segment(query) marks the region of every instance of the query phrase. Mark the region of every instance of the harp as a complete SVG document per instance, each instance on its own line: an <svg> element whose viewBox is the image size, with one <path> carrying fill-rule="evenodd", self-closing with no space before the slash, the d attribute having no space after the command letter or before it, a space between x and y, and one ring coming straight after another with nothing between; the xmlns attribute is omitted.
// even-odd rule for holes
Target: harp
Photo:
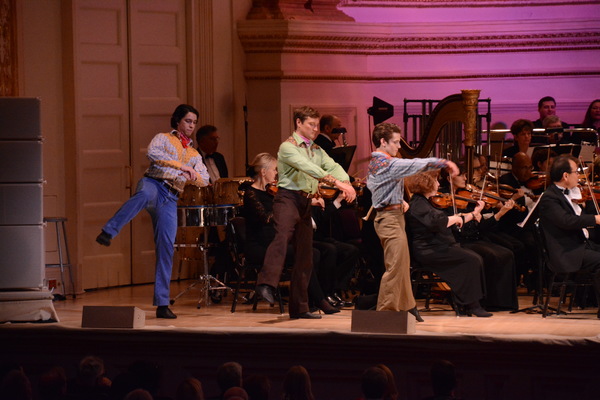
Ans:
<svg viewBox="0 0 600 400"><path fill-rule="evenodd" d="M432 151L437 142L441 132L445 126L452 122L461 122L463 126L466 165L468 182L472 179L473 167L473 160L474 148L477 143L477 127L478 105L480 90L462 90L460 94L455 94L448 96L439 102L432 111L419 140L419 144L415 147L411 146L408 142L401 140L400 154L405 158L427 157Z"/></svg>

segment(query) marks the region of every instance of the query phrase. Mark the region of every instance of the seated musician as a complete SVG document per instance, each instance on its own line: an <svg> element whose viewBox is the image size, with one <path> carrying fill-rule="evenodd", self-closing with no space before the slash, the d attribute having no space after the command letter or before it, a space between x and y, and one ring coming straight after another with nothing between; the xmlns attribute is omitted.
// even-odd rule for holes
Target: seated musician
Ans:
<svg viewBox="0 0 600 400"><path fill-rule="evenodd" d="M410 234L411 256L419 263L425 265L449 284L455 295L458 304L465 307L467 315L474 315L478 317L489 317L493 315L483 309L479 302L484 296L484 283L483 260L478 254L469 249L463 248L456 241L450 228L454 225L463 226L463 224L479 217L482 203L472 212L464 215L456 215L448 216L444 211L434 208L428 199L437 193L439 186L437 179L430 173L417 173L407 183L408 189L413 193L410 203L410 207L406 214L407 230Z"/></svg>
<svg viewBox="0 0 600 400"><path fill-rule="evenodd" d="M247 261L251 264L262 265L264 260L267 248L275 236L275 230L273 224L273 209L274 195L267 187L275 182L277 178L277 158L267 153L259 153L251 164L248 173L254 180L253 184L245 186L243 215L246 219L246 243L244 250ZM322 253L317 249L313 249L313 263L315 267L309 279L308 292L310 306L320 309L327 314L335 313L340 311L327 302L318 281L317 273ZM288 245L286 265L291 265L294 255L293 246Z"/></svg>
<svg viewBox="0 0 600 400"><path fill-rule="evenodd" d="M510 129L514 139L514 145L503 150L502 157L508 157L512 158L519 152L528 153L528 152L532 138L533 127L533 123L529 120L523 119L519 119L512 124Z"/></svg>
<svg viewBox="0 0 600 400"><path fill-rule="evenodd" d="M560 119L557 115L550 115L545 118L542 122L542 127L546 129L547 139L547 144L565 144L570 143L570 134L564 132L563 124Z"/></svg>
<svg viewBox="0 0 600 400"><path fill-rule="evenodd" d="M528 155L524 153L516 153L513 160L510 172L501 176L498 182L515 191L511 198L519 205L528 207L523 211L515 209L508 211L506 215L498 223L499 231L504 233L521 242L521 247L525 250L516 255L517 273L523 277L523 284L527 286L530 291L533 287L532 272L536 270L538 265L535 238L532 231L529 227L522 228L518 224L522 222L527 216L528 212L527 210L535 204L533 198L535 198L531 189L527 188L526 184L532 177L532 162Z"/></svg>
<svg viewBox="0 0 600 400"><path fill-rule="evenodd" d="M535 148L533 152L531 158L534 174L535 172L548 173L550 166L554 160L558 155L555 151L545 147Z"/></svg>
<svg viewBox="0 0 600 400"><path fill-rule="evenodd" d="M578 175L576 158L566 155L562 155L555 159L550 170L550 175L553 183L544 193L539 204L539 215L549 257L551 269L556 272L569 272L584 271L592 273L596 298L600 301L600 246L588 240L590 233L588 229L600 225L600 216L597 212L595 215L588 214L578 205L571 202L570 191L578 185ZM596 316L600 319L600 308Z"/></svg>
<svg viewBox="0 0 600 400"><path fill-rule="evenodd" d="M511 249L490 241L484 240L484 234L497 228L498 221L515 205L513 199L502 202L496 199L490 199L491 203L485 205L486 210L493 205L500 207L495 214L489 214L487 219L482 215L483 209L477 200L481 191L467 190L467 181L465 169L461 167L459 176L450 177L446 171L442 170L441 175L440 192L449 194L452 188L460 198L468 198L472 201L454 200L459 214L466 215L474 211L476 218L466 223L459 229L456 225L452 225L452 232L462 247L472 250L482 257L484 270L486 293L483 303L487 309L504 310L514 310L518 308L517 289L515 266L515 257ZM446 214L450 216L454 214L453 207L444 207Z"/></svg>
<svg viewBox="0 0 600 400"><path fill-rule="evenodd" d="M313 246L321 251L321 255L330 254L332 258L328 261L322 257L318 273L319 281L328 301L335 306L347 307L353 305L342 298L342 293L348 289L350 279L357 265L359 258L359 247L337 239L342 239L339 233L334 235L334 225L341 225L340 210L344 196L340 193L334 200L319 198L317 202L313 201L312 216L315 230L313 238Z"/></svg>

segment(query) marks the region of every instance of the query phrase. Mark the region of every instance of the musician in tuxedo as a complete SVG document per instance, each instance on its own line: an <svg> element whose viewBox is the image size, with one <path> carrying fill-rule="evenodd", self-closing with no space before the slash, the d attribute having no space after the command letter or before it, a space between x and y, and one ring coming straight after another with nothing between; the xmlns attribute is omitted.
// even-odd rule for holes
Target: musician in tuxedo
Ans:
<svg viewBox="0 0 600 400"><path fill-rule="evenodd" d="M539 213L542 231L546 242L546 247L549 254L550 267L553 271L565 273L580 271L592 273L596 298L600 300L600 246L589 240L590 233L588 229L600 224L600 215L587 214L579 205L574 203L571 198L571 192L578 184L577 159L569 155L562 155L555 159L550 170L550 176L553 183L543 194L539 204ZM597 315L600 319L600 310Z"/></svg>
<svg viewBox="0 0 600 400"><path fill-rule="evenodd" d="M320 127L320 131L319 135L315 138L314 143L321 147L329 155L331 155L331 150L336 146L336 142L341 134L338 130L342 127L341 120L337 116L331 115L323 115L320 119L319 123Z"/></svg>
<svg viewBox="0 0 600 400"><path fill-rule="evenodd" d="M197 130L196 137L198 145L198 150L209 173L210 177L210 183L213 184L219 179L228 177L228 168L224 156L217 151L220 138L217 128L211 125L204 125Z"/></svg>

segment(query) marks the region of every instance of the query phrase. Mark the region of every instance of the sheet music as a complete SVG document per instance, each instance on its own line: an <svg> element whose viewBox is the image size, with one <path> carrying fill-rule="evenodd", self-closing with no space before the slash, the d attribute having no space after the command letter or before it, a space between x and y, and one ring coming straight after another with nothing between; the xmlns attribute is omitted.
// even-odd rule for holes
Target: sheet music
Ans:
<svg viewBox="0 0 600 400"><path fill-rule="evenodd" d="M581 144L581 149L579 155L580 158L586 163L592 163L594 160L594 154L596 147L592 144L591 144L583 142Z"/></svg>
<svg viewBox="0 0 600 400"><path fill-rule="evenodd" d="M529 212L525 219L521 222L516 225L520 227L521 228L523 228L526 224L536 208L544 193L542 193L534 204L529 211Z"/></svg>

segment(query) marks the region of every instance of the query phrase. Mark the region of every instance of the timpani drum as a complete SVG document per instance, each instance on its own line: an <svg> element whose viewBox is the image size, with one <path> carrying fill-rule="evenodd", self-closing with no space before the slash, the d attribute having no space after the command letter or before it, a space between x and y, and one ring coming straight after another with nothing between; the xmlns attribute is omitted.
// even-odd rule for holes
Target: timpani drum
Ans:
<svg viewBox="0 0 600 400"><path fill-rule="evenodd" d="M186 185L178 203L179 206L188 206L209 205L213 204L214 200L213 187L209 186L203 187L199 187L195 185Z"/></svg>
<svg viewBox="0 0 600 400"><path fill-rule="evenodd" d="M221 178L214 183L214 203L221 205L241 205L242 201L242 198L239 192L240 180L237 178Z"/></svg>

